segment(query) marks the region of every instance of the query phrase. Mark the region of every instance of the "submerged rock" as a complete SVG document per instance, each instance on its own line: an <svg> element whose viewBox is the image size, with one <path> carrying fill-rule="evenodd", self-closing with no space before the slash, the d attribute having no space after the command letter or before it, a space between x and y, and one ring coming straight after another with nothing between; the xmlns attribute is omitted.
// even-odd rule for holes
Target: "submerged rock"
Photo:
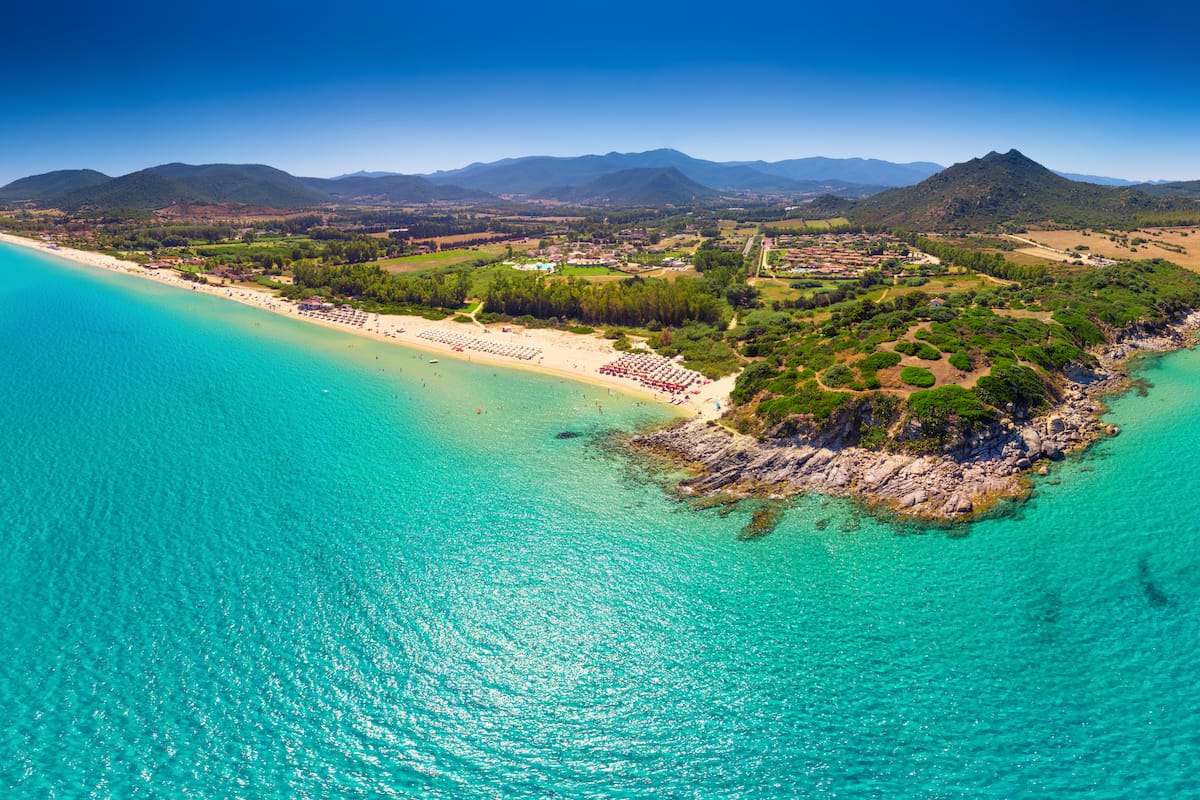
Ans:
<svg viewBox="0 0 1200 800"><path fill-rule="evenodd" d="M755 511L750 522L741 531L737 537L741 540L751 540L761 538L772 532L778 524L782 516L782 512L780 508L774 505L767 505Z"/></svg>

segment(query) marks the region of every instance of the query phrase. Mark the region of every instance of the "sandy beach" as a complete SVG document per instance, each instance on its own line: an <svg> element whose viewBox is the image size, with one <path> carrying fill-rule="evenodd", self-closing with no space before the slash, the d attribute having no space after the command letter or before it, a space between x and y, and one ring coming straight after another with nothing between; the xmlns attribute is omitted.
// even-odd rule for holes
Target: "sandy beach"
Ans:
<svg viewBox="0 0 1200 800"><path fill-rule="evenodd" d="M148 269L134 263L102 254L64 247L0 232L0 241L41 251L80 264L175 286L184 291L200 291L267 311L333 329L428 352L434 355L488 365L523 369L599 385L643 397L649 397L688 416L709 419L719 416L728 405L728 397L736 380L732 375L698 387L699 394L683 393L684 401L677 405L668 403L674 396L627 378L600 373L600 368L623 355L599 335L580 335L558 330L527 328L516 325L456 323L449 319L436 322L413 316L358 314L354 323L336 321L328 315L301 312L298 305L268 292L239 285L200 284L182 279L173 269ZM419 336L432 328L479 340L490 349L538 348L541 352L529 360L469 348L459 350L451 345Z"/></svg>

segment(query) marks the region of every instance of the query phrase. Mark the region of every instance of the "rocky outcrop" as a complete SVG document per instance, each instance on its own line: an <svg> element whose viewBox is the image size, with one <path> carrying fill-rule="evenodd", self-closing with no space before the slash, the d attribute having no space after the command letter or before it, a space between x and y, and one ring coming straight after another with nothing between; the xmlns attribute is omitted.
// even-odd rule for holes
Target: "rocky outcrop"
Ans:
<svg viewBox="0 0 1200 800"><path fill-rule="evenodd" d="M1119 430L1098 420L1105 409L1100 396L1126 387L1125 361L1136 352L1160 352L1180 348L1200 325L1200 311L1167 328L1135 331L1096 353L1098 367L1075 366L1067 370L1061 401L1043 415L1022 422L1007 418L962 437L943 452L931 455L831 446L827 438L819 441L799 437L759 440L731 432L714 422L686 421L636 437L635 446L693 466L696 475L681 482L678 489L685 494L721 494L727 496L789 496L812 491L859 498L876 507L909 516L940 520L962 520L987 511L1000 500L1023 497L1031 487L1026 475L1034 469L1045 475L1045 460L1058 460L1106 435L1116 435Z"/></svg>

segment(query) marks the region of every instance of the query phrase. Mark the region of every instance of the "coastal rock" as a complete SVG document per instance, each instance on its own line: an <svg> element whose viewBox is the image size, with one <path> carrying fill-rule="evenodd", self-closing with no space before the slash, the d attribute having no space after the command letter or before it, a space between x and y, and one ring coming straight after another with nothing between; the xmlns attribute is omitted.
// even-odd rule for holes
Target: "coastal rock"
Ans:
<svg viewBox="0 0 1200 800"><path fill-rule="evenodd" d="M841 488L846 486L850 483L851 477L849 472L845 469L841 467L835 467L828 472L825 480L828 486L835 488Z"/></svg>
<svg viewBox="0 0 1200 800"><path fill-rule="evenodd" d="M846 424L839 424L835 435L813 440L790 432L786 438L760 440L730 431L716 422L684 421L635 437L634 447L659 453L696 470L696 476L680 483L680 492L736 497L798 494L810 491L852 497L914 517L955 520L982 513L999 499L1022 497L1029 489L1021 474L1035 467L1040 475L1048 475L1048 467L1036 463L1040 458L1061 459L1069 451L1083 448L1102 434L1117 435L1120 428L1097 421L1105 409L1099 395L1124 387L1125 374L1119 360L1135 349L1164 350L1182 345L1181 330L1200 328L1200 311L1167 330L1136 329L1108 348L1095 352L1096 366L1078 367L1069 376L1073 383L1059 388L1061 400L1040 417L1016 422L1006 417L989 426L951 439L942 452L918 456L849 446ZM921 435L920 426L910 421L893 439L901 447Z"/></svg>
<svg viewBox="0 0 1200 800"><path fill-rule="evenodd" d="M955 493L947 502L944 508L945 512L949 515L960 515L970 513L973 509L973 505L970 499L964 493Z"/></svg>
<svg viewBox="0 0 1200 800"><path fill-rule="evenodd" d="M869 486L876 486L886 481L912 460L898 456L889 458L865 473L862 478L862 482Z"/></svg>

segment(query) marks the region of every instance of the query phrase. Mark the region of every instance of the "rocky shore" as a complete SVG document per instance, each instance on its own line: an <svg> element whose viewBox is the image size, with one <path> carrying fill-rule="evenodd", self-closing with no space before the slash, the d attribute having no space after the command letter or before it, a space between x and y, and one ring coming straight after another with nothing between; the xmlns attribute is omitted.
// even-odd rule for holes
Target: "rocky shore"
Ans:
<svg viewBox="0 0 1200 800"><path fill-rule="evenodd" d="M1129 387L1128 358L1138 352L1165 352L1187 346L1200 326L1200 312L1195 312L1172 325L1154 329L1136 328L1095 352L1099 367L1067 369L1061 402L1037 417L1024 420L1003 419L963 437L940 453L919 455L842 445L835 439L818 443L799 437L760 440L732 432L714 422L687 421L644 434L633 440L636 447L688 466L696 475L679 483L683 494L771 497L785 497L812 491L860 499L876 509L929 520L952 521L968 519L986 512L1002 500L1023 498L1030 490L1029 472L1046 472L1046 462L1086 447L1100 437L1119 434L1118 429L1099 420L1105 409L1101 397Z"/></svg>

